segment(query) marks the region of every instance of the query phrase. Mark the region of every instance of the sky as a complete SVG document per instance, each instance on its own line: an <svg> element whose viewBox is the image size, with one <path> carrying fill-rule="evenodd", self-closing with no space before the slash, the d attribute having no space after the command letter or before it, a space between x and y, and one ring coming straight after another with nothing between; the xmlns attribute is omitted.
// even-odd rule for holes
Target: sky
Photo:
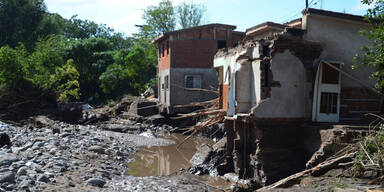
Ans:
<svg viewBox="0 0 384 192"><path fill-rule="evenodd" d="M301 12L305 6L305 0L173 0L173 4L177 5L183 2L191 2L201 4L205 6L207 10L206 15L205 24L212 23L217 23L228 24L237 26L237 31L244 31L248 28L267 21L282 23L301 17ZM100 24L105 24L113 28L116 32L121 32L128 36L138 31L134 24L145 24L142 18L143 10L150 6L159 4L160 0L44 0L50 13L58 13L65 18L69 18L74 15L78 15L78 18L90 20ZM360 15L365 15L368 6L360 4L361 0L309 0L310 7L345 13Z"/></svg>

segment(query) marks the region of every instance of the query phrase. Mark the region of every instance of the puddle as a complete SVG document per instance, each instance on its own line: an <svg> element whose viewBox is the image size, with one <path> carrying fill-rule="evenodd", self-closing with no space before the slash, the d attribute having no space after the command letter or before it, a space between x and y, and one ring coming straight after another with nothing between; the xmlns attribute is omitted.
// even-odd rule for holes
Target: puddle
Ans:
<svg viewBox="0 0 384 192"><path fill-rule="evenodd" d="M128 169L125 174L136 177L161 176L167 176L172 175L178 172L182 168L187 169L192 166L189 161L197 151L197 148L203 144L208 144L213 145L214 143L212 140L204 138L198 137L193 137L187 140L184 144L177 148L177 145L183 141L187 136L180 134L171 134L173 135L163 137L174 141L177 143L172 145L166 146L144 147L142 148L134 155L135 161L127 163ZM203 175L205 176L200 177L202 182L216 188L210 189L213 191L217 191L214 189L228 189L232 183L218 177L212 177L208 175Z"/></svg>
<svg viewBox="0 0 384 192"><path fill-rule="evenodd" d="M163 138L174 140L176 144L165 146L143 147L134 155L135 161L127 164L128 168L126 174L132 176L140 177L151 176L167 176L173 174L177 172L182 168L187 169L192 165L189 161L193 156L197 150L198 147L203 144L213 144L213 141L209 139L196 137L191 138L178 148L177 149L177 145L183 141L187 136L180 134L173 134Z"/></svg>
<svg viewBox="0 0 384 192"><path fill-rule="evenodd" d="M134 155L135 161L131 162L127 164L128 168L126 172L127 175L138 177L157 176L167 176L172 175L178 172L182 168L187 169L192 166L189 161L193 156L197 150L197 148L203 144L208 144L213 145L214 143L212 140L204 138L196 137L191 138L178 148L177 149L177 145L183 141L187 136L180 134L173 134L164 138L168 139L173 140L177 143L172 145L167 146L145 147L142 148ZM206 175L201 177L202 182L215 187L222 189L227 189L230 187L231 183L219 178Z"/></svg>

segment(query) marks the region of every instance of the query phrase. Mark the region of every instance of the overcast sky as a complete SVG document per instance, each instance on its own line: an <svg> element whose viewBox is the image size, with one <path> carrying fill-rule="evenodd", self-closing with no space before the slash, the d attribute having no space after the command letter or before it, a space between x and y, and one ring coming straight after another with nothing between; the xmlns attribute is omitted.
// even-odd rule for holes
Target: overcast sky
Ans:
<svg viewBox="0 0 384 192"><path fill-rule="evenodd" d="M206 23L219 23L235 25L238 26L236 30L243 31L251 27L266 21L271 21L280 23L301 17L301 11L305 6L305 0L173 0L174 6L183 1L201 3L207 7L207 19ZM124 33L128 36L137 31L135 24L143 24L144 22L141 17L144 9L149 6L158 4L161 0L44 0L47 6L49 11L54 13L58 13L64 17L69 18L77 13L79 19L87 19L99 23L106 24L112 27L116 31ZM321 8L327 10L342 12L360 15L364 15L368 6L361 5L360 0L310 0L312 8Z"/></svg>

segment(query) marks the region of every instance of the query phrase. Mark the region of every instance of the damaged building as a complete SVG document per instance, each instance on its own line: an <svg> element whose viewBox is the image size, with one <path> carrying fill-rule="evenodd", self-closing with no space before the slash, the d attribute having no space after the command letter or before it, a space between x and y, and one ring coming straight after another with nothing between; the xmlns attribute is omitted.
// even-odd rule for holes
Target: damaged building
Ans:
<svg viewBox="0 0 384 192"><path fill-rule="evenodd" d="M248 29L244 41L234 48L219 51L215 56L214 65L219 77L221 107L227 111L224 123L227 135L225 172L234 172L243 178L253 178L262 185L266 185L305 169L306 163L320 146L313 140L307 141L312 138L310 126L356 123L364 122L366 113L379 113L381 109L381 95L373 89L375 81L369 78L373 70L367 67L359 67L353 71L353 59L356 54L362 54L361 47L370 43L368 39L360 35L360 31L369 28L369 24L365 22L363 17L359 16L322 10L308 8L303 11L303 18L282 24L267 22Z"/></svg>
<svg viewBox="0 0 384 192"><path fill-rule="evenodd" d="M154 42L158 49L158 96L160 107L160 111L171 114L176 113L182 109L173 106L212 100L219 96L213 92L205 90L217 90L218 85L216 72L213 68L213 61L215 53L220 49L225 48L231 48L244 37L245 33L234 31L236 26L220 24L210 24L169 32L162 35L155 39Z"/></svg>

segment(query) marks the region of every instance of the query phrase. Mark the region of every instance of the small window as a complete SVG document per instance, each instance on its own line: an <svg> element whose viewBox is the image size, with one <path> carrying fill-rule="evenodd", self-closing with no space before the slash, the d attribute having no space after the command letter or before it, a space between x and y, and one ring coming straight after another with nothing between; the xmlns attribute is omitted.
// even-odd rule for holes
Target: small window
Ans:
<svg viewBox="0 0 384 192"><path fill-rule="evenodd" d="M320 109L320 113L332 114L336 114L337 112L338 98L338 94L336 93L322 92L321 94Z"/></svg>
<svg viewBox="0 0 384 192"><path fill-rule="evenodd" d="M162 47L160 44L158 47L158 56L161 57L161 53Z"/></svg>
<svg viewBox="0 0 384 192"><path fill-rule="evenodd" d="M167 82L169 82L168 78L169 80L169 76L167 74L164 79L165 87L165 89L169 89L169 83Z"/></svg>
<svg viewBox="0 0 384 192"><path fill-rule="evenodd" d="M168 56L169 54L169 42L168 40L166 48L167 54Z"/></svg>
<svg viewBox="0 0 384 192"><path fill-rule="evenodd" d="M188 88L199 88L203 87L201 85L201 76L199 75L188 75L186 76L185 77L185 87Z"/></svg>
<svg viewBox="0 0 384 192"><path fill-rule="evenodd" d="M227 48L227 41L225 40L218 40L218 49Z"/></svg>

